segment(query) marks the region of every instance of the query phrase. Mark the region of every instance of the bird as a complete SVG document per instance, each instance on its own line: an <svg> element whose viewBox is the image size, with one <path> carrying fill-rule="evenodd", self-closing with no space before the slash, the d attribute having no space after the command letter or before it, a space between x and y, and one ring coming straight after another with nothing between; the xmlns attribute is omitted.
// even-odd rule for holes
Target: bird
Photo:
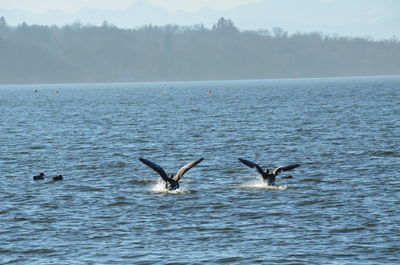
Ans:
<svg viewBox="0 0 400 265"><path fill-rule="evenodd" d="M53 179L53 181L59 181L63 180L63 175L59 175L55 176L51 179Z"/></svg>
<svg viewBox="0 0 400 265"><path fill-rule="evenodd" d="M44 180L45 174L44 173L40 173L40 174L33 176L33 180Z"/></svg>
<svg viewBox="0 0 400 265"><path fill-rule="evenodd" d="M139 160L150 168L157 172L165 182L165 188L169 190L174 190L179 189L179 182L183 175L193 167L200 163L205 158L201 158L191 162L180 168L176 174L174 175L172 174L168 177L162 167L146 159L140 157Z"/></svg>
<svg viewBox="0 0 400 265"><path fill-rule="evenodd" d="M277 168L270 173L268 168L265 172L258 164L251 162L251 161L240 158L238 158L238 160L247 166L251 168L256 168L257 171L261 176L264 182L268 182L266 183L271 186L276 184L275 183L275 177L279 175L281 171L287 171L291 170L300 166L300 164L290 164L277 167ZM292 178L292 176L288 176L285 178Z"/></svg>

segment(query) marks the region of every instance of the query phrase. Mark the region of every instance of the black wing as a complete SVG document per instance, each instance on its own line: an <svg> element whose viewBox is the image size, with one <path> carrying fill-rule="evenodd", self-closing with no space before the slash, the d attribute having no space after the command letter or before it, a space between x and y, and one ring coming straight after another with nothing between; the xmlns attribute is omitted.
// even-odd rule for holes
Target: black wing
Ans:
<svg viewBox="0 0 400 265"><path fill-rule="evenodd" d="M163 169L163 168L156 164L148 160L143 158L139 158L139 160L150 168L157 172L165 182L168 182L169 179L167 175Z"/></svg>
<svg viewBox="0 0 400 265"><path fill-rule="evenodd" d="M261 175L265 174L265 173L261 167L257 164L247 160L240 158L238 158L238 160L247 166L251 168L256 168L256 169Z"/></svg>
<svg viewBox="0 0 400 265"><path fill-rule="evenodd" d="M179 170L173 178L173 180L178 181L182 178L183 175L193 167L200 163L200 162L204 160L204 158L201 158L187 164L179 169Z"/></svg>
<svg viewBox="0 0 400 265"><path fill-rule="evenodd" d="M281 171L287 171L291 170L300 166L300 164L290 164L288 165L280 166L276 168L273 172L273 175L277 176Z"/></svg>

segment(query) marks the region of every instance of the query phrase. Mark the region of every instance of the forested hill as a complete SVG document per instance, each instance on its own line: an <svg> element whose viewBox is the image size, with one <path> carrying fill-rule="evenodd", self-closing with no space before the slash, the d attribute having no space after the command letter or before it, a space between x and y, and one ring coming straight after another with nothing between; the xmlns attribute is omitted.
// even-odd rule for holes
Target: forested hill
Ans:
<svg viewBox="0 0 400 265"><path fill-rule="evenodd" d="M205 80L284 78L374 75L400 75L400 42L394 39L381 41L374 41L369 39L334 36L326 36L321 33L299 33L290 35L279 27L271 30L241 31L235 27L232 21L221 18L210 30L201 25L187 26L166 25L161 27L149 25L131 29L120 29L105 22L102 26L82 25L78 23L61 27L53 26L28 25L24 23L16 27L9 27L4 18L0 18L0 83L101 82L136 81Z"/></svg>

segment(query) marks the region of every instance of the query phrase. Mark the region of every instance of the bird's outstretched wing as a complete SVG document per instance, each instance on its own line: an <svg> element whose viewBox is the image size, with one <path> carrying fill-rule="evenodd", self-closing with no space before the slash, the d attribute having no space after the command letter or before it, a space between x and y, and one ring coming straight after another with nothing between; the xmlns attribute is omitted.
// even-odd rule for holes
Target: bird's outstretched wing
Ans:
<svg viewBox="0 0 400 265"><path fill-rule="evenodd" d="M247 166L251 168L256 168L256 169L261 175L265 174L265 173L261 167L257 164L247 160L240 158L238 158L238 160Z"/></svg>
<svg viewBox="0 0 400 265"><path fill-rule="evenodd" d="M139 160L150 168L157 172L165 182L168 182L169 179L167 175L163 169L163 168L156 164L148 160L143 158L139 158Z"/></svg>
<svg viewBox="0 0 400 265"><path fill-rule="evenodd" d="M179 170L173 178L174 181L179 181L185 173L193 167L200 163L200 162L204 160L204 158L201 158L187 164L179 169Z"/></svg>
<svg viewBox="0 0 400 265"><path fill-rule="evenodd" d="M300 164L288 164L290 165L285 165L277 167L273 172L274 177L275 176L280 175L278 174L282 171L287 171L291 170L300 166Z"/></svg>

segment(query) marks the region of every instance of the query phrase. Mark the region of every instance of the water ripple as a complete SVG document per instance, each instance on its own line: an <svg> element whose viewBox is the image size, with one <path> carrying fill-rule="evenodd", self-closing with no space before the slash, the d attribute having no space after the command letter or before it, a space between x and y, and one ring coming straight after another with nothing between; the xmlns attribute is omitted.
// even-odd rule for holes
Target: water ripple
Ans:
<svg viewBox="0 0 400 265"><path fill-rule="evenodd" d="M398 153L400 110L400 79L396 77L366 78L200 82L85 85L46 85L32 96L33 86L0 86L0 111L7 114L0 117L1 170L0 203L0 263L33 264L205 264L397 264L400 259L398 240L400 193ZM140 156L159 162L168 172L200 157L206 157L203 162L185 174L179 191L167 191L157 173L151 171L136 159ZM236 161L238 156L259 162L270 169L282 164L297 162L302 164L291 173L292 179L277 178L277 186L269 186L259 181L257 174ZM65 181L33 181L31 177L43 171L48 177L63 173ZM55 89L63 92L55 95Z"/></svg>

